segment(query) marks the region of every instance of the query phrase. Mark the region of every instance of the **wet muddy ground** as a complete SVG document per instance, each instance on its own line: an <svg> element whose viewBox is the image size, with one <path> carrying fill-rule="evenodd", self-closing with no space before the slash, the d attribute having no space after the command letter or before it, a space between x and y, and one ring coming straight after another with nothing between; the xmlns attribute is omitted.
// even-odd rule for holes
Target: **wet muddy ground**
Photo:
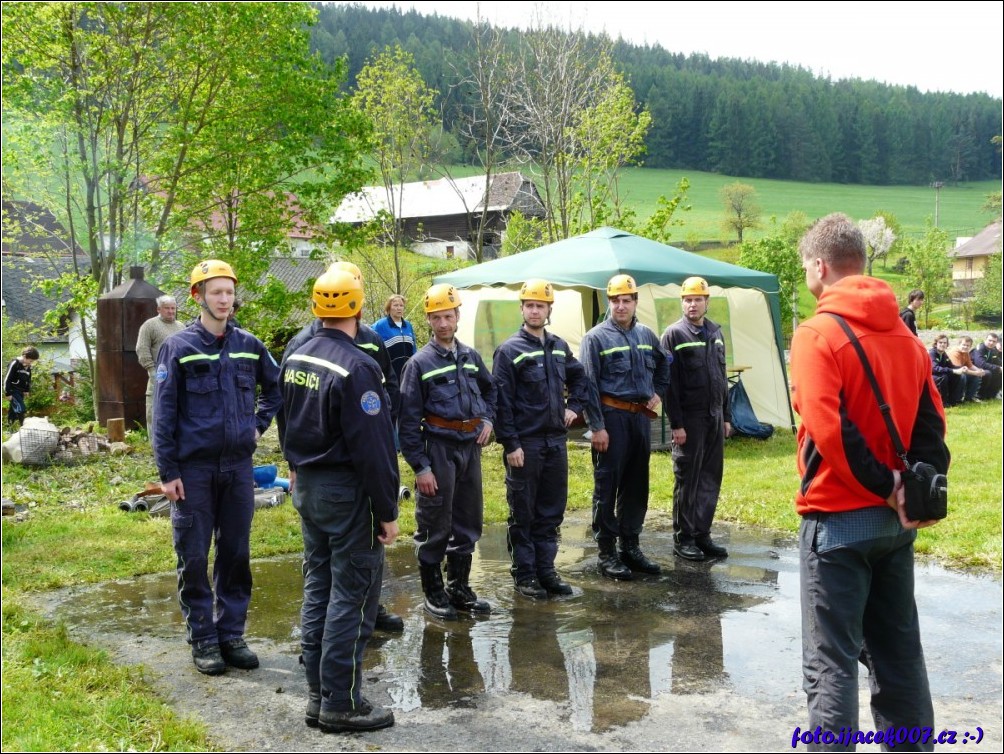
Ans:
<svg viewBox="0 0 1004 754"><path fill-rule="evenodd" d="M307 689L298 662L298 619L302 582L297 556L257 562L247 639L263 660L259 671L231 671L218 678L201 677L192 666L177 606L173 573L45 595L43 610L69 624L75 636L108 648L117 661L145 664L155 685L180 712L204 719L223 748L278 751L351 750L681 750L698 751L791 750L794 727L805 727L805 700L801 688L797 553L794 541L725 526L716 534L730 549L729 559L689 564L672 558L670 524L665 518L650 520L641 545L665 567L662 575L622 584L600 577L587 522L579 512L565 526L558 567L576 591L571 597L537 602L516 595L510 583L504 527L488 528L477 552L471 585L496 608L490 618L446 623L427 618L422 611L417 566L407 541L389 550L383 602L406 619L404 635L375 635L368 652L366 696L395 710L395 727L366 735L327 736L302 724ZM1002 587L999 579L974 577L918 565L918 603L938 726L958 731L958 744L940 749L1000 751L1002 744ZM862 678L862 728L870 727L866 676ZM962 741L980 727L982 742Z"/></svg>

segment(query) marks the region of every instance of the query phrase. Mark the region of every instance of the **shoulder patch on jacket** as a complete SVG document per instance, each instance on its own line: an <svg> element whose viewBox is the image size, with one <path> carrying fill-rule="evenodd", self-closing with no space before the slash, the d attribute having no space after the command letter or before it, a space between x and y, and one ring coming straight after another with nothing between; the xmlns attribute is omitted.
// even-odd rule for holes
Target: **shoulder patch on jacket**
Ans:
<svg viewBox="0 0 1004 754"><path fill-rule="evenodd" d="M381 399L375 391L367 391L361 396L360 401L361 407L366 414L373 416L379 415L381 408Z"/></svg>

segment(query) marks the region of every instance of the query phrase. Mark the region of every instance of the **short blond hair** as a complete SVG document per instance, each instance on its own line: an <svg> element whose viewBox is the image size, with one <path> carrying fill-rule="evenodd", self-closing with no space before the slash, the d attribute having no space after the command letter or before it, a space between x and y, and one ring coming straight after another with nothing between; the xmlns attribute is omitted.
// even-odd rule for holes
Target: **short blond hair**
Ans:
<svg viewBox="0 0 1004 754"><path fill-rule="evenodd" d="M867 260L866 243L862 233L856 224L844 213L833 213L816 221L805 234L799 244L799 252L803 260L821 259L835 271L844 274L860 274L864 272Z"/></svg>
<svg viewBox="0 0 1004 754"><path fill-rule="evenodd" d="M389 315L390 313L391 304L396 300L400 300L404 306L405 302L405 299L403 295L399 294L393 294L388 297L385 303L385 307L384 308L385 314Z"/></svg>

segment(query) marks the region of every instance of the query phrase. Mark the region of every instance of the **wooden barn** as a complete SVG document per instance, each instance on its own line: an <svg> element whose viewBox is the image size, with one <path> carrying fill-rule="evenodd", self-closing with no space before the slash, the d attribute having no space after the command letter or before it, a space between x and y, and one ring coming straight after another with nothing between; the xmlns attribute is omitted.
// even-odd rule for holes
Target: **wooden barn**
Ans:
<svg viewBox="0 0 1004 754"><path fill-rule="evenodd" d="M344 200L332 218L333 222L360 224L373 220L381 211L397 214L404 222L405 238L410 249L427 256L450 258L475 258L477 225L484 206L485 176L458 179L447 178L402 184L390 199L384 186L370 186ZM488 215L482 232L485 258L497 256L511 213L518 211L528 217L544 217L544 207L534 183L517 171L494 175L488 195ZM393 212L392 204L400 210Z"/></svg>

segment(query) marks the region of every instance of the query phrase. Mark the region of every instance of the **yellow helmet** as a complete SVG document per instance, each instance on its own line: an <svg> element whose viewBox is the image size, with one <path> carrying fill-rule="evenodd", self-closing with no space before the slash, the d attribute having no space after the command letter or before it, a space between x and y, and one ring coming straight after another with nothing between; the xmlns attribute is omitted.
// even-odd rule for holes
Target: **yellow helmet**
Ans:
<svg viewBox="0 0 1004 754"><path fill-rule="evenodd" d="M344 318L355 317L361 312L364 298L362 282L346 270L329 270L315 280L312 295L312 313L317 317Z"/></svg>
<svg viewBox="0 0 1004 754"><path fill-rule="evenodd" d="M363 281L363 277L360 268L352 262L346 261L337 261L330 264L326 272L345 271L350 273L362 283Z"/></svg>
<svg viewBox="0 0 1004 754"><path fill-rule="evenodd" d="M194 292L195 287L206 280L218 277L227 277L233 280L235 286L238 281L231 266L227 263L220 260L210 259L198 263L192 270L190 278L190 284Z"/></svg>
<svg viewBox="0 0 1004 754"><path fill-rule="evenodd" d="M608 297L629 294L638 294L638 289L635 280L631 276L624 274L619 274L614 276L609 280L606 291Z"/></svg>
<svg viewBox="0 0 1004 754"><path fill-rule="evenodd" d="M552 285L547 281L543 279L529 279L523 283L519 296L520 301L532 300L550 303L554 303L554 291Z"/></svg>
<svg viewBox="0 0 1004 754"><path fill-rule="evenodd" d="M686 279L682 284L681 289L681 297L692 296L710 296L710 290L707 281L703 278L694 276Z"/></svg>
<svg viewBox="0 0 1004 754"><path fill-rule="evenodd" d="M426 314L456 308L461 305L460 298L456 290L452 285L446 284L437 284L429 288L425 295L424 304L424 310Z"/></svg>

